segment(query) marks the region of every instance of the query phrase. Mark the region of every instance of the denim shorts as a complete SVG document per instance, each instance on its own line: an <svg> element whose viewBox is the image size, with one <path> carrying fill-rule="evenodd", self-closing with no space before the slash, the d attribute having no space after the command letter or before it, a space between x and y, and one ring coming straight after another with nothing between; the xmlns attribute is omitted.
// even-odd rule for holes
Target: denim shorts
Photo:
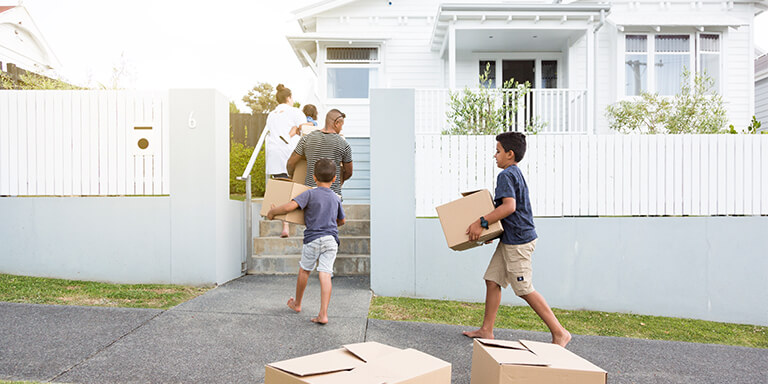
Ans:
<svg viewBox="0 0 768 384"><path fill-rule="evenodd" d="M328 235L316 239L308 243L303 245L302 256L300 262L300 267L306 271L312 271L317 263L317 271L328 273L333 275L333 267L338 249L338 245L334 236Z"/></svg>

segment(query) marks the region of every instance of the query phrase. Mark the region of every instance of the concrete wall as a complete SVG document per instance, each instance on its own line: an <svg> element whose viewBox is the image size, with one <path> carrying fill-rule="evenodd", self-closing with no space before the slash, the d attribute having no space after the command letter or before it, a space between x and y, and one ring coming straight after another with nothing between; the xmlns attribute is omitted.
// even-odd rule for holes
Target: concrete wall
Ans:
<svg viewBox="0 0 768 384"><path fill-rule="evenodd" d="M229 153L228 100L214 90L170 90L169 95L170 165L170 196L150 197L0 197L0 273L131 283L211 284L224 282L240 276L240 265L244 244L242 237L243 218L241 202L229 200ZM196 124L190 127L190 112Z"/></svg>
<svg viewBox="0 0 768 384"><path fill-rule="evenodd" d="M739 323L768 325L768 253L768 237L764 236L764 228L768 228L768 217L764 216L743 217L617 217L535 218L539 240L534 257L534 284L554 308L585 309L680 317ZM372 91L371 150L371 287L377 295L404 296L483 302L485 292L482 277L495 245L459 252L449 250L437 218L415 218L413 135L413 93L409 90L376 89ZM505 290L502 298L504 304L525 305L511 290Z"/></svg>

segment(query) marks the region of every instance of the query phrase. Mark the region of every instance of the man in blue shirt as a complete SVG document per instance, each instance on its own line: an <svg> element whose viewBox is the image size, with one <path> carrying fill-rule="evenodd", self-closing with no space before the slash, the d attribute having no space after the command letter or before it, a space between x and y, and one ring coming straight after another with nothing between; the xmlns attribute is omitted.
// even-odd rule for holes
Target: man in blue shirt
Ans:
<svg viewBox="0 0 768 384"><path fill-rule="evenodd" d="M532 285L532 267L531 258L537 239L527 185L517 164L522 160L526 150L525 134L515 132L506 132L497 136L495 159L498 167L504 170L498 175L494 204L496 208L491 212L481 217L469 226L467 233L471 241L476 241L484 228L487 229L490 224L501 221L504 231L484 276L486 284L486 297L484 319L481 328L475 331L463 332L467 337L493 339L493 327L501 299L501 288L511 285L516 295L525 300L549 328L552 335L552 343L564 346L571 340L571 335L559 322L542 295L535 291Z"/></svg>

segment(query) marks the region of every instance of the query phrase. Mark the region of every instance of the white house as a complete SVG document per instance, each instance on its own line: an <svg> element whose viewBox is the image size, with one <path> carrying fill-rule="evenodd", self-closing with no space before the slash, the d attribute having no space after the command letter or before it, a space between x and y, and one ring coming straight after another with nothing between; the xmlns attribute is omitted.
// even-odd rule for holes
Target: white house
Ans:
<svg viewBox="0 0 768 384"><path fill-rule="evenodd" d="M8 62L26 70L42 74L47 71L59 68L60 63L35 24L26 8L22 6L0 6L0 61L2 65L1 70L6 71Z"/></svg>
<svg viewBox="0 0 768 384"><path fill-rule="evenodd" d="M287 37L299 60L316 74L315 95L321 108L337 107L347 113L346 136L369 137L368 90L372 88L416 88L418 93L416 106L417 132L438 132L444 128L444 106L450 89L478 86L478 76L489 64L491 84L496 87L509 78L532 83L533 91L526 103L528 118L540 119L546 125L544 133L610 133L604 114L607 105L638 95L642 90L670 96L680 89L683 69L706 73L715 80L715 87L726 99L729 122L738 127L746 126L755 112L753 25L754 17L768 8L768 0L704 0L624 0L607 2L557 1L551 2L483 1L443 2L439 0L324 0L293 12L304 33Z"/></svg>

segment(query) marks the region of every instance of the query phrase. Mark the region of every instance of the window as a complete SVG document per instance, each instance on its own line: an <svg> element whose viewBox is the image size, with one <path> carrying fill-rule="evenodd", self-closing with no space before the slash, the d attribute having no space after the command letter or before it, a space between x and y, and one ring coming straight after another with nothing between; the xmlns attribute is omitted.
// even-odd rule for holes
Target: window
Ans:
<svg viewBox="0 0 768 384"><path fill-rule="evenodd" d="M720 90L720 39L718 34L705 34L703 33L699 35L698 44L698 65L697 72L705 74L713 80L712 90Z"/></svg>
<svg viewBox="0 0 768 384"><path fill-rule="evenodd" d="M496 60L489 61L483 60L479 60L479 75L482 77L485 73L487 69L488 73L488 77L485 82L481 82L480 86L487 88L496 88Z"/></svg>
<svg viewBox="0 0 768 384"><path fill-rule="evenodd" d="M683 72L687 67L690 71L690 37L687 35L655 35L655 58L654 63L656 91L661 95L673 95L681 90Z"/></svg>
<svg viewBox="0 0 768 384"><path fill-rule="evenodd" d="M557 60L541 60L541 76L542 88L548 89L553 88L557 88Z"/></svg>
<svg viewBox="0 0 768 384"><path fill-rule="evenodd" d="M714 90L719 89L721 60L720 35L715 33L702 33L697 35L691 34L625 34L624 67L624 88L626 96L636 96L643 92L655 92L664 96L674 95L682 89L683 73L686 69L693 74L705 74L714 80Z"/></svg>
<svg viewBox="0 0 768 384"><path fill-rule="evenodd" d="M368 98L370 89L378 86L378 68L380 64L379 55L379 49L375 47L327 47L326 52L326 86L328 98L358 99Z"/></svg>
<svg viewBox="0 0 768 384"><path fill-rule="evenodd" d="M643 35L626 35L625 74L625 94L631 96L637 96L643 91L647 91L647 59L648 55L647 46L647 36Z"/></svg>

